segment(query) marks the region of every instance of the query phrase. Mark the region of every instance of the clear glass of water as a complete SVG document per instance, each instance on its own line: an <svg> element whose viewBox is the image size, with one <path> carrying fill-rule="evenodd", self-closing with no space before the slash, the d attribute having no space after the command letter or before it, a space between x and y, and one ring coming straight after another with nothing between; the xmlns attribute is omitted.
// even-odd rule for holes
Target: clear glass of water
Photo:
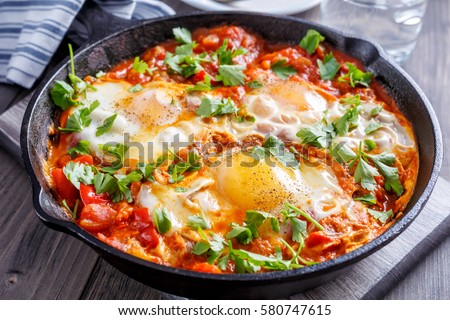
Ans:
<svg viewBox="0 0 450 320"><path fill-rule="evenodd" d="M421 30L423 19L426 9L427 0L322 0L321 7L321 22L325 25L353 34L366 37L379 43L390 57L396 62L401 65L407 60L415 46L417 38Z"/></svg>

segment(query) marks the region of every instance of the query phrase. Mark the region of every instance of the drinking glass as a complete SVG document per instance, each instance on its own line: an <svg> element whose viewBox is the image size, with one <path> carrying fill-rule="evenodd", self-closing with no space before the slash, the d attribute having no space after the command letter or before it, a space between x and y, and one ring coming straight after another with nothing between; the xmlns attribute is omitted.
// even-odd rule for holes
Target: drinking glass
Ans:
<svg viewBox="0 0 450 320"><path fill-rule="evenodd" d="M426 9L427 0L322 0L321 7L321 22L326 25L353 34L366 37L379 43L384 49L390 58L401 65L407 60L415 46L417 38L421 30L423 19Z"/></svg>

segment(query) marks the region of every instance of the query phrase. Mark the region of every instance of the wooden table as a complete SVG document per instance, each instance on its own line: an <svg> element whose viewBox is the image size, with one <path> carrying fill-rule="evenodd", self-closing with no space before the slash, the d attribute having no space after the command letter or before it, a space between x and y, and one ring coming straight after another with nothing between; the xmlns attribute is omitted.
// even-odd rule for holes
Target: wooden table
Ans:
<svg viewBox="0 0 450 320"><path fill-rule="evenodd" d="M0 299L150 299L155 298L153 291L111 267L88 247L72 237L49 229L40 222L35 215L31 199L31 188L25 171L8 153L0 149L0 191L1 197L0 214L0 274L2 278L0 284ZM419 37L417 47L404 67L426 93L435 109L441 124L445 148L448 149L450 141L450 75L450 0L430 0L422 31ZM385 298L390 299L450 299L450 236L415 266L413 270L403 278ZM0 110L1 112L24 92L13 86L0 85ZM180 13L191 12L195 9L176 0L163 0ZM307 19L318 19L319 9L315 8L295 16ZM441 176L450 181L450 159L445 157Z"/></svg>

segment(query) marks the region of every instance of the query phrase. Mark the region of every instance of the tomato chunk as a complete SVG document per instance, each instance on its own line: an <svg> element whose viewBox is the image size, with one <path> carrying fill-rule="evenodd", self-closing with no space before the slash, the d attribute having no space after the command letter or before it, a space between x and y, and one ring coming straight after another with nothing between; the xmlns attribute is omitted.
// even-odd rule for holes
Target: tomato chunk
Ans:
<svg viewBox="0 0 450 320"><path fill-rule="evenodd" d="M72 161L76 162L89 165L93 165L93 157L90 155L83 155L79 157L78 157Z"/></svg>
<svg viewBox="0 0 450 320"><path fill-rule="evenodd" d="M80 192L81 198L84 204L86 205L93 204L110 203L110 200L108 194L106 193L97 194L93 185L86 185L81 183L80 186Z"/></svg>
<svg viewBox="0 0 450 320"><path fill-rule="evenodd" d="M150 226L145 228L141 230L139 235L138 238L139 241L143 247L151 248L155 248L159 243L159 236L154 226L150 224Z"/></svg>
<svg viewBox="0 0 450 320"><path fill-rule="evenodd" d="M150 216L148 208L142 207L140 208L134 208L133 213L136 222L137 221L138 222L138 226L146 226L152 224L151 216Z"/></svg>
<svg viewBox="0 0 450 320"><path fill-rule="evenodd" d="M77 199L79 199L79 192L77 188L68 180L64 174L63 169L59 168L54 168L51 172L55 185L56 191L61 200L66 200L67 205L71 208L73 208Z"/></svg>
<svg viewBox="0 0 450 320"><path fill-rule="evenodd" d="M82 227L88 231L94 232L103 230L111 226L115 221L115 217L118 212L106 204L97 204L93 203L85 206L81 211L79 223L81 227Z"/></svg>
<svg viewBox="0 0 450 320"><path fill-rule="evenodd" d="M328 243L332 242L332 239L321 232L314 232L310 234L306 240L306 245L310 247L312 247L320 245L324 245Z"/></svg>

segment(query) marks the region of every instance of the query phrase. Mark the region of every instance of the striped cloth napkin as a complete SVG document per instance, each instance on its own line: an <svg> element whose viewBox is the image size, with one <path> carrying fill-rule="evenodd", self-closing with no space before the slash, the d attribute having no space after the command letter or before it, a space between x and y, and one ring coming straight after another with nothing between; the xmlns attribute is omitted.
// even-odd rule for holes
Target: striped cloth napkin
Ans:
<svg viewBox="0 0 450 320"><path fill-rule="evenodd" d="M0 82L16 84L30 89L42 73L68 30L85 0L0 0ZM172 9L160 1L148 0L93 0L106 11L124 19L136 19L151 18L174 14Z"/></svg>

